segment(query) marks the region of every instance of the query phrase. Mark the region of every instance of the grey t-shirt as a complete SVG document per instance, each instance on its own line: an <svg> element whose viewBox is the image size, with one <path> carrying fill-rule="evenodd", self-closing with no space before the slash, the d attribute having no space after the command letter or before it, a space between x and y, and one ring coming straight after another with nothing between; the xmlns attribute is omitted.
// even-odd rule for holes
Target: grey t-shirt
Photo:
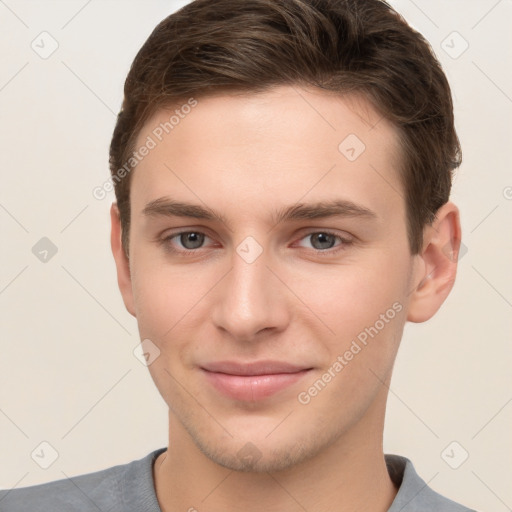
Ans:
<svg viewBox="0 0 512 512"><path fill-rule="evenodd" d="M92 473L23 488L0 491L0 512L161 512L155 492L152 470L154 461L167 448L159 448L141 459ZM475 512L444 497L433 491L417 474L410 459L395 455L386 455L386 461L391 478L400 488L388 512Z"/></svg>

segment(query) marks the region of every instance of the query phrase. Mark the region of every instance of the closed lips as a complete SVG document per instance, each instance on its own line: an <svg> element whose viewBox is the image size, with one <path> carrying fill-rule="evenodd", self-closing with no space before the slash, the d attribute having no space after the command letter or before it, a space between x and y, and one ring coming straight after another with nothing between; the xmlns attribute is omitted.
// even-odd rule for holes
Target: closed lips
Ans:
<svg viewBox="0 0 512 512"><path fill-rule="evenodd" d="M253 401L265 399L287 388L295 383L312 369L274 361L265 361L245 364L230 362L221 362L205 365L202 369L206 378L217 392L231 399L241 401Z"/></svg>

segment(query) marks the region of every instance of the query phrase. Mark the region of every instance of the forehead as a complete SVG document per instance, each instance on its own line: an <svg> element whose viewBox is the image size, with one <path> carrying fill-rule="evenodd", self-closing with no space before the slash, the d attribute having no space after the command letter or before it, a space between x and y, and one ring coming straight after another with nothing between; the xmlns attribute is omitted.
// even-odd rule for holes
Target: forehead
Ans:
<svg viewBox="0 0 512 512"><path fill-rule="evenodd" d="M350 200L371 203L376 209L387 210L394 204L403 207L402 188L398 168L400 151L395 127L385 119L363 97L341 96L316 89L306 89L295 86L280 86L258 94L226 94L197 99L194 107L180 105L158 111L148 120L138 136L136 149L150 142L151 149L138 163L132 177L132 205L134 213L141 211L148 202L167 195L197 201L218 203L221 196L225 207L239 208L237 213L254 216L255 209L296 202L301 199L321 200L341 195Z"/></svg>

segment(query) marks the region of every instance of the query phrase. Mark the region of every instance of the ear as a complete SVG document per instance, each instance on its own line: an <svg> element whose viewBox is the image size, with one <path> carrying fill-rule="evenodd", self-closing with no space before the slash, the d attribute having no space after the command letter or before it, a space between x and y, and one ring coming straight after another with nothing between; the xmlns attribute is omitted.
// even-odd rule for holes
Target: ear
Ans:
<svg viewBox="0 0 512 512"><path fill-rule="evenodd" d="M415 277L415 286L411 294L411 299L409 304L407 320L414 322L423 322L431 318L437 311L445 300L452 288L455 280L458 261L458 257L461 241L461 232L459 210L453 203L448 202L438 210L434 223L424 229L423 246L421 252L416 256L418 265Z"/></svg>
<svg viewBox="0 0 512 512"><path fill-rule="evenodd" d="M122 231L120 219L120 214L116 203L113 203L110 210L111 218L111 246L117 270L117 275L118 285L126 308L131 315L136 316L135 311L129 261L122 246Z"/></svg>

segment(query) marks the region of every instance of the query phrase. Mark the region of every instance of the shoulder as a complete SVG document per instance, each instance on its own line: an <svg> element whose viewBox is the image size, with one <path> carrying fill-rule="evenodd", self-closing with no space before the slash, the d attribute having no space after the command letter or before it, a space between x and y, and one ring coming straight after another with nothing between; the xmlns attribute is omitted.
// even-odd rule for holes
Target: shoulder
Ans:
<svg viewBox="0 0 512 512"><path fill-rule="evenodd" d="M391 478L399 488L398 492L388 512L476 512L439 494L429 487L427 483L417 474L411 461L407 458L396 455L385 455L386 462Z"/></svg>
<svg viewBox="0 0 512 512"><path fill-rule="evenodd" d="M140 505L152 511L156 502L152 474L152 461L165 449L159 449L138 460L125 464L90 473L23 488L18 488L0 491L0 511L5 512L47 512L51 510L64 510L68 512L96 512L100 510L132 510L131 507ZM134 495L140 504L132 502Z"/></svg>

